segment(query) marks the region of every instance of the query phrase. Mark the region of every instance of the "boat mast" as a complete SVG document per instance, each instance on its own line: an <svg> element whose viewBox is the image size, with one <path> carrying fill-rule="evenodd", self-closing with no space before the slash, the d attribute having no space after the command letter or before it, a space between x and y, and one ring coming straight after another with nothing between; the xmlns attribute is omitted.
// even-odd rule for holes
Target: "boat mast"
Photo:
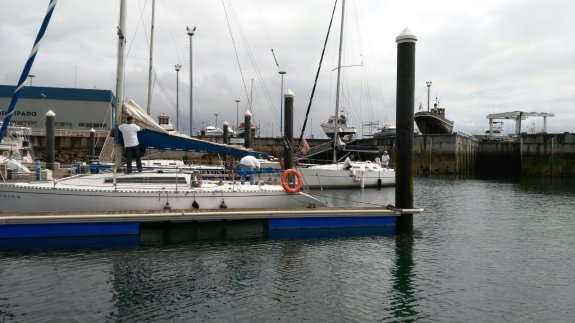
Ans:
<svg viewBox="0 0 575 323"><path fill-rule="evenodd" d="M342 50L343 40L344 22L345 4L345 0L342 0L342 7L341 20L340 35L339 46L338 59L337 74L337 78L336 85L337 83L336 94L336 100L334 118L334 125L333 148L333 163L337 163L337 150L336 152L337 145L338 129L339 127L338 118L340 99L340 86L341 66Z"/></svg>
<svg viewBox="0 0 575 323"><path fill-rule="evenodd" d="M150 42L149 65L148 86L147 109L147 115L151 115L152 84L153 64L153 50L155 21L155 0L153 0L152 3L151 29L150 36Z"/></svg>
<svg viewBox="0 0 575 323"><path fill-rule="evenodd" d="M126 39L125 41L126 24L125 20L126 10L126 0L121 0L120 5L120 16L118 30L118 44L117 61L116 90L115 113L115 127L121 124L122 120L123 88L124 78L124 58ZM118 140L116 140L115 153L114 173L121 166L122 148ZM116 138L118 138L118 130L116 130Z"/></svg>
<svg viewBox="0 0 575 323"><path fill-rule="evenodd" d="M12 117L26 80L28 77L32 66L39 49L40 43L45 33L55 7L57 0L51 0L39 31L38 33L31 51L20 77L18 84L12 97L1 126L0 131L0 142L1 142L6 133Z"/></svg>

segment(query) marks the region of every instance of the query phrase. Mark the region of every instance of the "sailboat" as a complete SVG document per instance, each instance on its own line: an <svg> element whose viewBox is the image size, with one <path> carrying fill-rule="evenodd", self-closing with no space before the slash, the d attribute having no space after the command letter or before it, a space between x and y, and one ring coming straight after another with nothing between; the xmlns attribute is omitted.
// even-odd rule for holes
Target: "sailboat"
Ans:
<svg viewBox="0 0 575 323"><path fill-rule="evenodd" d="M116 145L116 163L112 173L105 173L74 176L52 181L22 182L0 183L0 212L51 212L74 211L106 211L179 209L256 208L295 208L317 206L326 206L322 202L304 192L288 193L279 185L239 185L235 182L211 181L203 181L199 173L164 172L129 174L115 172L120 167L121 147ZM125 23L126 5L124 0L120 3L120 25L118 29L118 50L116 96L116 124L121 118L123 95L123 88L125 37Z"/></svg>
<svg viewBox="0 0 575 323"><path fill-rule="evenodd" d="M342 6L337 76L337 83L335 112L331 119L334 126L332 126L333 134L331 137L333 141L333 159L331 164L321 165L311 165L307 167L302 167L299 169L303 177L304 182L307 187L314 188L345 188L349 187L354 188L373 187L390 186L395 185L395 171L381 166L378 162L373 162L367 161L363 162L357 161L352 161L350 170L344 169L343 163L337 161L337 152L341 147L345 147L340 135L340 130L342 135L349 135L348 128L335 126L335 117L339 113L340 99L341 61L342 55L345 8L345 0L342 0ZM343 115L341 115L339 119L347 121Z"/></svg>

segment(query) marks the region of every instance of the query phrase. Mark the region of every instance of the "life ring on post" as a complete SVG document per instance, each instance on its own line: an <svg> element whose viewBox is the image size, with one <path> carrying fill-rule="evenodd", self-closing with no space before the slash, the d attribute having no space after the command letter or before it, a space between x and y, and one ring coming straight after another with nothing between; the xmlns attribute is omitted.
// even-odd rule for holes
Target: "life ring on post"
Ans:
<svg viewBox="0 0 575 323"><path fill-rule="evenodd" d="M293 169L286 169L282 174L280 180L281 180L281 184L285 191L289 192L290 193L295 193L299 192L302 187L303 183L302 176L297 170ZM297 179L297 183L295 187L290 187L288 181L287 183L287 178L289 174L293 174Z"/></svg>

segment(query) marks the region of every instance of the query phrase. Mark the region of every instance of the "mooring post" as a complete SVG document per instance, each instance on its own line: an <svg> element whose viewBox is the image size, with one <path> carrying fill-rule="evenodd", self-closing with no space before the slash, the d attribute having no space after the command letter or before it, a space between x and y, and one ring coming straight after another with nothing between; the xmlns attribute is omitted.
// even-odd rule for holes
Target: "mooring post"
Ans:
<svg viewBox="0 0 575 323"><path fill-rule="evenodd" d="M413 208L413 163L414 119L414 97L415 75L415 52L417 37L406 28L396 37L397 47L397 76L396 121L396 141L397 145L396 156L396 165L395 208ZM404 214L397 218L396 229L401 232L410 231L413 229L413 214Z"/></svg>
<svg viewBox="0 0 575 323"><path fill-rule="evenodd" d="M224 121L223 126L223 143L225 144L229 144L229 123L226 121Z"/></svg>
<svg viewBox="0 0 575 323"><path fill-rule="evenodd" d="M45 123L46 129L46 143L47 153L45 163L46 161L46 168L52 170L54 169L55 155L55 113L50 109L46 114L46 119Z"/></svg>
<svg viewBox="0 0 575 323"><path fill-rule="evenodd" d="M284 165L285 169L293 168L293 111L294 95L293 91L288 89L284 95L284 137Z"/></svg>
<svg viewBox="0 0 575 323"><path fill-rule="evenodd" d="M251 114L249 110L245 112L245 118L244 125L245 123L244 132L244 147L246 148L250 148L251 146Z"/></svg>
<svg viewBox="0 0 575 323"><path fill-rule="evenodd" d="M92 128L90 131L89 151L89 153L88 162L91 163L95 158L96 152L95 154L96 148L96 143L95 136L96 132L95 129Z"/></svg>

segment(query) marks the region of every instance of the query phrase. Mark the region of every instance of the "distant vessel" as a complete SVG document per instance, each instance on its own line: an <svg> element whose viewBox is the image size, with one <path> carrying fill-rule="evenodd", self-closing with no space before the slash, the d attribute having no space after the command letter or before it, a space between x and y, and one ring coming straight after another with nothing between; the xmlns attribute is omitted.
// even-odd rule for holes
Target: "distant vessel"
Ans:
<svg viewBox="0 0 575 323"><path fill-rule="evenodd" d="M210 124L209 123L207 127L201 131L203 136L209 136L214 137L223 136L223 131L221 128L217 128L214 126Z"/></svg>
<svg viewBox="0 0 575 323"><path fill-rule="evenodd" d="M245 133L245 124L243 121L238 127L237 131L236 132L237 137L243 138ZM251 138L259 137L258 136L258 130L254 123L251 123L251 127L250 125L251 131Z"/></svg>
<svg viewBox="0 0 575 323"><path fill-rule="evenodd" d="M357 128L347 125L347 118L342 113L337 120L337 127L338 125L337 132L338 136L343 140L351 140L357 133ZM330 139L334 139L335 127L335 118L333 115L329 117L327 122L320 125L324 132Z"/></svg>
<svg viewBox="0 0 575 323"><path fill-rule="evenodd" d="M436 97L436 101L431 111L422 111L415 113L414 117L414 121L415 121L419 130L423 134L452 134L454 122L450 120L445 117L445 109L439 107L439 102ZM420 107L421 110L421 104Z"/></svg>
<svg viewBox="0 0 575 323"><path fill-rule="evenodd" d="M391 124L384 123L383 126L377 129L378 131L373 134L373 137L376 138L387 137L391 136L395 136L396 132L396 126Z"/></svg>

